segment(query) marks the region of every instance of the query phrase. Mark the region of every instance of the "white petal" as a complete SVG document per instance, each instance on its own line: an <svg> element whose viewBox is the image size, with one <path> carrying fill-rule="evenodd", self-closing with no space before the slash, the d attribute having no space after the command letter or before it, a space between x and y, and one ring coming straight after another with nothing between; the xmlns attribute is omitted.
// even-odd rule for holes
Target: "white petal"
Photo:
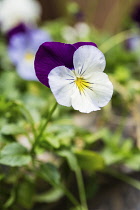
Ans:
<svg viewBox="0 0 140 210"><path fill-rule="evenodd" d="M89 87L84 89L84 91L80 92L79 93L79 89L75 87L75 90L71 97L72 99L72 104L73 108L80 111L80 112L87 113L94 111L100 110L100 107L102 107L106 105L110 100L112 96L113 92L113 88L112 84L105 73L99 72L94 72L92 77L89 79L83 78L87 81L91 83Z"/></svg>
<svg viewBox="0 0 140 210"><path fill-rule="evenodd" d="M102 107L106 105L110 100L112 96L113 92L113 86L108 77L107 74L100 72L94 72L90 78L86 77L85 78L88 82L92 83L91 86L92 86L92 90L87 90L90 95L90 97L94 100L92 101L96 101L96 102L100 108L101 107Z"/></svg>
<svg viewBox="0 0 140 210"><path fill-rule="evenodd" d="M51 70L51 71L48 76L49 80L49 83L51 90L55 97L58 103L65 106L71 106L71 96L73 92L74 80L74 76L73 71L70 70L64 66L60 66Z"/></svg>
<svg viewBox="0 0 140 210"><path fill-rule="evenodd" d="M89 92L85 90L85 91L80 93L78 88L75 87L75 90L71 97L72 101L72 106L75 110L79 110L80 112L87 113L91 113L89 112L100 110L99 106L96 103L96 101L94 102L91 97L88 93Z"/></svg>
<svg viewBox="0 0 140 210"><path fill-rule="evenodd" d="M85 45L80 47L75 51L73 59L74 67L75 71L77 76L83 76L89 74L89 75L94 72L103 72L106 64L105 58L102 52L96 47L89 45Z"/></svg>

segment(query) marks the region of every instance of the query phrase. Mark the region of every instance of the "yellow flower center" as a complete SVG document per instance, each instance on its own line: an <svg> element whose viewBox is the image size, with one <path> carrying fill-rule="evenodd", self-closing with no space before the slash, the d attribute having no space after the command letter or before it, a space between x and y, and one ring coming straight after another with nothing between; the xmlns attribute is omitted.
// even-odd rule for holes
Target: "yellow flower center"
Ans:
<svg viewBox="0 0 140 210"><path fill-rule="evenodd" d="M29 61L30 61L34 59L34 54L33 54L29 52L28 51L25 55L25 59Z"/></svg>
<svg viewBox="0 0 140 210"><path fill-rule="evenodd" d="M83 92L86 88L90 88L90 83L83 78L81 77L77 77L75 81L76 84L80 92Z"/></svg>

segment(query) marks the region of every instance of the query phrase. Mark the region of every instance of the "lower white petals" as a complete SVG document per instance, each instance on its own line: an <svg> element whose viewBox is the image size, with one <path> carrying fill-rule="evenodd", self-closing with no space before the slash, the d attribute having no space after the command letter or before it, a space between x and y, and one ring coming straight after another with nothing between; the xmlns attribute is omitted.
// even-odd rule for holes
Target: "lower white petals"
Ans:
<svg viewBox="0 0 140 210"><path fill-rule="evenodd" d="M95 100L99 107L102 107L106 105L110 100L112 96L113 92L113 86L108 77L107 74L100 72L94 72L91 77L92 78L88 78L88 80L91 84L92 82L92 91L88 90L89 94L93 96L94 102Z"/></svg>
<svg viewBox="0 0 140 210"><path fill-rule="evenodd" d="M55 97L57 102L61 105L68 106L68 107L71 106L71 97L73 89L74 83L73 84L74 77L73 72L68 69L67 68L63 66L58 66L60 67L57 67L52 70L51 71L48 76L49 80L49 83L51 90Z"/></svg>
<svg viewBox="0 0 140 210"><path fill-rule="evenodd" d="M78 110L83 113L91 113L89 112L100 110L99 106L96 103L96 101L93 101L91 96L88 93L86 89L85 91L80 93L78 89L76 87L75 90L72 96L71 97L72 103L72 107L76 110Z"/></svg>
<svg viewBox="0 0 140 210"><path fill-rule="evenodd" d="M90 78L88 76L82 79L81 78L81 83L76 83L77 79L75 75L74 71L72 71L63 66L61 66L54 68L49 74L48 79L49 77L49 83L51 90L53 93L57 101L60 105L68 106L72 106L74 109L84 113L91 113L89 112L100 110L100 107L102 107L106 105L110 100L112 96L113 92L113 87L106 74L101 72L94 72Z"/></svg>
<svg viewBox="0 0 140 210"><path fill-rule="evenodd" d="M80 112L87 113L94 111L100 110L100 107L102 107L106 105L110 100L112 96L113 92L113 88L112 84L109 80L107 75L105 73L97 72L97 73L95 72L90 79L86 80L86 78L84 78L85 80L89 82L90 86L84 89L83 91L79 92L79 90L77 87L75 90L71 98L72 98L72 104L73 108L80 111Z"/></svg>

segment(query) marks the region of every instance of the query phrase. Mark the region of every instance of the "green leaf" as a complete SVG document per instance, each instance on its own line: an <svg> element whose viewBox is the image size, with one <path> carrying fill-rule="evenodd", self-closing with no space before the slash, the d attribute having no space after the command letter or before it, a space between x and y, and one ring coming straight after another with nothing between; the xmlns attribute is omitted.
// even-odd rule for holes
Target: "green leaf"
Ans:
<svg viewBox="0 0 140 210"><path fill-rule="evenodd" d="M105 138L103 137L108 136L108 131L105 127L104 129L100 129L100 130L94 133L94 136L93 133L90 133L85 136L86 137L85 140L88 144L91 144L101 139L101 138Z"/></svg>
<svg viewBox="0 0 140 210"><path fill-rule="evenodd" d="M5 207L6 209L10 207L14 202L16 197L15 193L15 189L13 188L11 191L10 196L4 205L4 209Z"/></svg>
<svg viewBox="0 0 140 210"><path fill-rule="evenodd" d="M23 207L27 209L31 209L32 206L34 201L34 188L33 184L28 181L24 181L22 182L18 185L17 196L17 202L23 206Z"/></svg>
<svg viewBox="0 0 140 210"><path fill-rule="evenodd" d="M140 169L140 154L139 153L137 154L133 154L133 156L125 161L125 165L130 168L134 170L139 171Z"/></svg>
<svg viewBox="0 0 140 210"><path fill-rule="evenodd" d="M115 163L119 162L123 160L123 158L122 154L116 153L116 151L111 150L111 149L106 147L104 150L103 149L101 154L105 161L105 162L107 165L111 165Z"/></svg>
<svg viewBox="0 0 140 210"><path fill-rule="evenodd" d="M21 145L17 143L12 143L7 145L1 150L0 155L0 163L5 165L12 166L20 166L28 164L31 160L31 156L28 153L27 149Z"/></svg>
<svg viewBox="0 0 140 210"><path fill-rule="evenodd" d="M4 125L1 130L1 134L7 135L20 134L25 132L25 130L18 125L12 124L6 124L8 125Z"/></svg>
<svg viewBox="0 0 140 210"><path fill-rule="evenodd" d="M58 149L60 147L60 143L57 137L48 137L47 139L46 137L46 141L50 146L51 144L52 148L54 148Z"/></svg>
<svg viewBox="0 0 140 210"><path fill-rule="evenodd" d="M78 167L78 163L76 157L74 156L76 155L71 152L67 150L63 150L63 151L58 152L58 156L59 155L62 157L66 158L67 161L71 170L74 171L76 171Z"/></svg>
<svg viewBox="0 0 140 210"><path fill-rule="evenodd" d="M4 179L5 175L0 173L0 181Z"/></svg>
<svg viewBox="0 0 140 210"><path fill-rule="evenodd" d="M48 202L46 203L54 202L60 199L64 194L63 190L59 188L56 188L52 189L45 193L38 195L35 197L35 201L40 202Z"/></svg>
<svg viewBox="0 0 140 210"><path fill-rule="evenodd" d="M60 183L60 174L58 170L55 165L51 164L52 163L48 163L46 164L42 164L40 167L38 174L45 180L50 183L54 185L59 185Z"/></svg>
<svg viewBox="0 0 140 210"><path fill-rule="evenodd" d="M92 151L86 150L82 150L80 151L76 151L75 153L77 157L78 162L81 168L90 172L92 171L101 170L103 169L105 165L104 160L98 153Z"/></svg>

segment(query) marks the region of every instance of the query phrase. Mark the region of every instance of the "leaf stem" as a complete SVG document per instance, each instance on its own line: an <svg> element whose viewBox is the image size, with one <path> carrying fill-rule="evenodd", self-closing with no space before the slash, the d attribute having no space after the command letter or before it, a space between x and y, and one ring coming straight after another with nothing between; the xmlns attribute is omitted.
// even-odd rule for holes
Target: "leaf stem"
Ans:
<svg viewBox="0 0 140 210"><path fill-rule="evenodd" d="M32 116L26 107L22 104L20 104L20 106L23 111L24 112L25 112L26 117L27 117L31 125L32 131L35 139L36 137L36 132L34 124L34 121Z"/></svg>
<svg viewBox="0 0 140 210"><path fill-rule="evenodd" d="M79 193L80 199L82 206L81 210L88 210L87 202L86 199L86 195L84 185L82 174L80 167L77 167L75 171L77 181Z"/></svg>
<svg viewBox="0 0 140 210"><path fill-rule="evenodd" d="M137 180L129 176L118 172L114 170L105 170L105 173L109 174L118 179L134 187L139 190L140 190L140 181Z"/></svg>
<svg viewBox="0 0 140 210"><path fill-rule="evenodd" d="M71 193L65 186L60 186L69 200L74 204L72 205L79 206L79 203Z"/></svg>
<svg viewBox="0 0 140 210"><path fill-rule="evenodd" d="M35 139L34 143L32 147L31 153L35 154L34 153L35 149L43 133L51 118L53 114L56 109L57 105L57 102L56 102L48 115L48 117L45 122L43 126L42 126L38 135Z"/></svg>
<svg viewBox="0 0 140 210"><path fill-rule="evenodd" d="M121 32L113 36L107 40L102 44L99 46L99 49L104 53L108 52L109 50L118 44L134 36L134 32L133 35L131 30L127 30L122 32Z"/></svg>

